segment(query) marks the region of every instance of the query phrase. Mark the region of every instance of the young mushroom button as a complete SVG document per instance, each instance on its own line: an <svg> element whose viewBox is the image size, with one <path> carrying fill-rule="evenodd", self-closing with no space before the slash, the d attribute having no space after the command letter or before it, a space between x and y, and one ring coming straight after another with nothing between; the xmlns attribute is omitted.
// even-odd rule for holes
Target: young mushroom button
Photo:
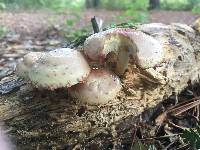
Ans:
<svg viewBox="0 0 200 150"><path fill-rule="evenodd" d="M105 69L96 69L92 70L86 81L83 83L78 84L69 88L69 92L73 98L74 97L77 98L81 101L85 103L92 104L105 104L112 100L116 97L118 93L121 89L121 84L120 80L116 75Z"/></svg>

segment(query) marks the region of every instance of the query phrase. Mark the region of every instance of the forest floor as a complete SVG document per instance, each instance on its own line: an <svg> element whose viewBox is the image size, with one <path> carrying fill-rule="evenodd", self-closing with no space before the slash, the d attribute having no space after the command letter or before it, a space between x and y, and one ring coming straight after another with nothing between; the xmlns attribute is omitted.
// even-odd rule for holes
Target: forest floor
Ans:
<svg viewBox="0 0 200 150"><path fill-rule="evenodd" d="M4 12L0 13L0 26L2 26L6 27L9 31L13 31L22 35L29 35L34 36L43 34L46 31L53 27L59 30L66 28L67 28L66 22L68 19L73 20L77 23L74 24L74 28L79 28L84 27L88 25L90 25L90 21L91 17L95 16L99 17L103 19L106 25L116 22L120 22L118 17L123 13L119 11L97 10L88 10L81 13L80 18L75 16L69 12L61 13L60 14L49 11L39 11L33 12L27 11L15 13L16 12ZM197 14L193 14L192 12L184 11L160 11L156 10L158 11L151 11L149 17L149 22L155 22L168 23L166 24L173 22L185 23L190 25L199 15Z"/></svg>
<svg viewBox="0 0 200 150"><path fill-rule="evenodd" d="M120 23L121 21L118 17L123 13L120 11L96 10L87 10L80 13L68 12L70 11L59 13L57 12L40 10L36 11L22 11L16 12L12 11L8 12L0 12L0 55L2 54L8 57L13 56L11 57L19 58L26 52L30 50L36 51L41 50L48 50L60 47L67 42L65 38L74 32L79 35L82 34L76 31L79 29L85 28L92 32L92 27L90 21L91 17L96 16L104 20L104 28L110 24L115 23ZM169 23L174 22L185 23L190 25L197 19L199 15L186 11L160 11L151 11L149 15L149 22L154 22ZM66 21L72 21L71 26L67 25ZM124 19L123 22L128 22L129 20Z"/></svg>
<svg viewBox="0 0 200 150"><path fill-rule="evenodd" d="M0 14L0 39L2 42L0 43L0 53L9 53L8 57L11 56L10 52L13 51L20 53L24 50L46 50L53 49L56 47L60 47L66 43L66 37L74 33L78 34L82 34L76 31L79 29L87 29L92 32L92 28L90 20L94 15L104 20L104 27L105 27L113 23L121 23L119 16L123 13L120 11L96 10L91 9L80 13L65 12L59 13L57 12L40 10L36 11L2 12ZM186 23L190 26L199 15L186 11L156 11L151 11L149 15L149 22L159 22L168 24L172 22ZM72 21L70 26L65 22ZM124 19L123 22L128 22L129 20ZM16 54L12 54L13 56L18 57ZM6 33L2 28L6 29ZM2 35L5 37L2 39ZM5 50L4 52L1 50Z"/></svg>

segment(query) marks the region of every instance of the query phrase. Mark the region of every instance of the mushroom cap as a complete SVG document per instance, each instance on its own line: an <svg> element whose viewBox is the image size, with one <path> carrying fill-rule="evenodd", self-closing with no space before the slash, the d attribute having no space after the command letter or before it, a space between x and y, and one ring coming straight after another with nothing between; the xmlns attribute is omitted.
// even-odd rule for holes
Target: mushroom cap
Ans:
<svg viewBox="0 0 200 150"><path fill-rule="evenodd" d="M192 26L197 32L200 32L200 17L196 19Z"/></svg>
<svg viewBox="0 0 200 150"><path fill-rule="evenodd" d="M50 89L54 89L64 87L69 87L73 85L83 81L89 74L90 72L90 68L86 60L82 54L81 52L72 49L66 48L60 48L62 49L58 49L48 52L44 53L36 63L34 64L29 73L29 77L31 82L37 87L40 87Z"/></svg>
<svg viewBox="0 0 200 150"><path fill-rule="evenodd" d="M160 63L163 59L163 53L162 48L160 44L157 40L150 36L140 31L133 29L116 28L114 29L110 29L103 32L97 33L87 38L84 44L84 53L91 59L95 61L98 61L107 57L105 56L111 52L114 52L118 54L123 53L121 55L125 58L123 59L128 59L127 57L133 56L133 58L135 58L137 65L145 69L145 68L154 67L155 65Z"/></svg>
<svg viewBox="0 0 200 150"><path fill-rule="evenodd" d="M15 148L12 146L10 145L12 145L9 139L4 133L4 132L0 127L0 145L2 150L10 150Z"/></svg>
<svg viewBox="0 0 200 150"><path fill-rule="evenodd" d="M148 24L143 24L138 26L138 30L143 31L141 32L147 33L152 35L165 32L171 29L170 28L168 25L161 23L150 23Z"/></svg>
<svg viewBox="0 0 200 150"><path fill-rule="evenodd" d="M92 70L86 81L83 83L78 84L69 88L69 93L70 93L72 97L78 98L81 101L90 104L104 104L109 102L107 101L114 99L118 93L121 89L121 84L120 80L116 75L105 69L96 69Z"/></svg>
<svg viewBox="0 0 200 150"><path fill-rule="evenodd" d="M16 66L16 74L21 77L25 79L25 80L29 80L28 73L29 75L29 72L31 69L34 63L42 56L43 52L31 52L27 54L26 54L23 59L24 60L19 61L19 62Z"/></svg>

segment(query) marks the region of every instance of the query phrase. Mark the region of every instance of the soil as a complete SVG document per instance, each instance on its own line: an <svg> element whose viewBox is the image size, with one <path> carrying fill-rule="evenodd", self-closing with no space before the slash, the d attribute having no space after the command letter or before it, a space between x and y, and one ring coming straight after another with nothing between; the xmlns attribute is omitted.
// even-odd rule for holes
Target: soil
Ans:
<svg viewBox="0 0 200 150"><path fill-rule="evenodd" d="M152 11L150 14L150 22L159 22L168 24L174 22L175 22L191 25L199 16L200 18L200 15L199 14L195 14L191 12L187 11Z"/></svg>

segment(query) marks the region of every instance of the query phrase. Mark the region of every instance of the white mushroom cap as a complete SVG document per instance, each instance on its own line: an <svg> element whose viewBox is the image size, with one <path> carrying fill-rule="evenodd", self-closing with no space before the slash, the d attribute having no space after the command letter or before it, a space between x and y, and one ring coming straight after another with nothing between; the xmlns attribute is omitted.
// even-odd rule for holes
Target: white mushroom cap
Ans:
<svg viewBox="0 0 200 150"><path fill-rule="evenodd" d="M151 35L160 33L165 32L171 29L170 28L169 26L162 23L150 23L148 24L143 24L138 26L138 30L139 30L145 33L151 34Z"/></svg>
<svg viewBox="0 0 200 150"><path fill-rule="evenodd" d="M95 70L92 70L86 81L86 82L78 84L69 88L69 91L72 97L78 98L80 101L91 104L104 104L108 102L110 100L114 99L117 95L121 88L121 83L119 78L114 74L107 70L103 69L99 69Z"/></svg>
<svg viewBox="0 0 200 150"><path fill-rule="evenodd" d="M41 57L43 53L41 52L31 52L27 54L26 54L23 59L23 60L18 63L16 67L16 71L17 75L25 79L25 80L29 80L29 79L28 75L34 63Z"/></svg>
<svg viewBox="0 0 200 150"><path fill-rule="evenodd" d="M73 85L83 81L89 74L90 72L90 68L86 60L82 54L78 51L72 49L66 48L62 48L60 49L56 49L56 50L44 53L40 58L33 66L29 74L30 81L36 86L44 88L53 89L64 87L69 87Z"/></svg>
<svg viewBox="0 0 200 150"><path fill-rule="evenodd" d="M131 55L133 59L135 59L136 64L142 68L146 68L153 67L157 64L159 64L163 59L163 53L162 48L160 44L157 40L150 36L140 31L139 31L132 29L109 29L109 30L95 34L87 38L84 44L84 53L91 59L95 61L98 61L106 58L106 55L110 53L110 52L114 52L117 54L118 58L117 68L118 67L122 69L122 71L118 70L117 73L123 73L126 68L128 64ZM121 65L121 67L118 66Z"/></svg>

